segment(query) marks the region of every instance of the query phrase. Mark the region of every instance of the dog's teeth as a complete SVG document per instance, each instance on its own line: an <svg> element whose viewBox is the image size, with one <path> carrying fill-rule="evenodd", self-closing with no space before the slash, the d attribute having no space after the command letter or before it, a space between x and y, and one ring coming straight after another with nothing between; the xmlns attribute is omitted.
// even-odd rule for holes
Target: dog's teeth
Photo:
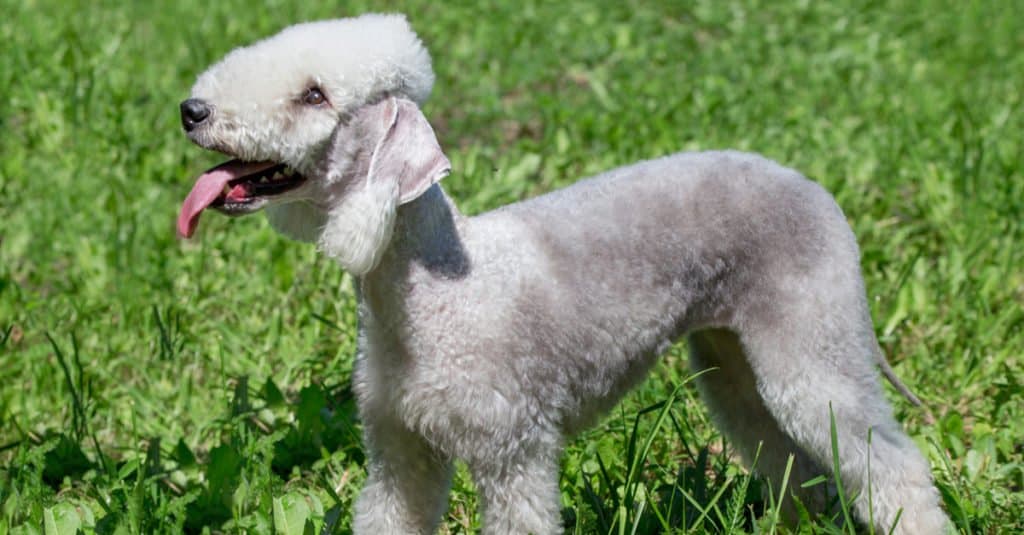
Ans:
<svg viewBox="0 0 1024 535"><path fill-rule="evenodd" d="M294 174L294 168L293 170L290 166L286 166L284 169L284 174L288 176L290 176Z"/></svg>
<svg viewBox="0 0 1024 535"><path fill-rule="evenodd" d="M283 178L283 176L281 172L279 170L277 173L276 171L272 179L273 180L279 180Z"/></svg>

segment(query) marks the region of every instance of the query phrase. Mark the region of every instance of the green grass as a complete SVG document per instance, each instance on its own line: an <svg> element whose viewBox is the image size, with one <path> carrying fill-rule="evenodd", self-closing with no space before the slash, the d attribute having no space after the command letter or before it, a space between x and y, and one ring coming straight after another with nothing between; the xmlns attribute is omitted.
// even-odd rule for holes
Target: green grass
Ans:
<svg viewBox="0 0 1024 535"><path fill-rule="evenodd" d="M197 172L219 159L189 144L180 131L177 106L198 73L233 47L272 33L289 23L376 10L404 10L433 53L438 80L426 111L454 165L445 187L467 213L475 213L562 186L590 173L676 151L727 147L757 151L801 170L834 192L862 244L863 266L879 337L896 370L934 412L935 420L893 395L896 413L931 461L946 507L960 530L974 534L1024 531L1024 36L1021 2L673 2L482 2L460 6L429 2L271 2L257 8L242 2L73 2L4 0L0 6L0 427L0 534L96 532L301 532L305 523L328 532L347 532L351 505L364 474L359 431L348 386L354 347L354 306L350 278L311 249L274 235L262 218L205 218L197 240L183 243L174 237L174 217ZM684 347L676 347L648 380L596 427L569 445L560 482L567 527L572 533L739 532L784 530L774 519L786 485L754 479L739 467L689 386ZM463 533L480 527L469 476L458 472L444 530ZM826 519L808 519L805 532L842 531Z"/></svg>

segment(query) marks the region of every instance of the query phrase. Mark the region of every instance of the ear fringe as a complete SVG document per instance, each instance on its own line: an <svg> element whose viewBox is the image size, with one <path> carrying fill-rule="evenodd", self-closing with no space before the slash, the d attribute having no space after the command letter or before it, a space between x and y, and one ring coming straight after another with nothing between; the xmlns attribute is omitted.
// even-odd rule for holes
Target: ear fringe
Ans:
<svg viewBox="0 0 1024 535"><path fill-rule="evenodd" d="M396 184L386 181L366 184L363 188L356 188L328 213L327 220L319 239L318 246L323 253L335 259L346 271L355 276L361 276L369 272L377 266L391 239L395 223L398 193Z"/></svg>

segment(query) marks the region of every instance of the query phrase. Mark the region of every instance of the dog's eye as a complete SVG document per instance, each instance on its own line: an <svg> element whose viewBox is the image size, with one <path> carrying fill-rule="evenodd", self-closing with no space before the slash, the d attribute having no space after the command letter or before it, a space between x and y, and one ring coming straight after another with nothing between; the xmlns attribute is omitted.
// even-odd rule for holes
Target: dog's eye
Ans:
<svg viewBox="0 0 1024 535"><path fill-rule="evenodd" d="M326 98L318 87L310 87L304 94L301 101L305 104L314 106L322 104L326 102Z"/></svg>

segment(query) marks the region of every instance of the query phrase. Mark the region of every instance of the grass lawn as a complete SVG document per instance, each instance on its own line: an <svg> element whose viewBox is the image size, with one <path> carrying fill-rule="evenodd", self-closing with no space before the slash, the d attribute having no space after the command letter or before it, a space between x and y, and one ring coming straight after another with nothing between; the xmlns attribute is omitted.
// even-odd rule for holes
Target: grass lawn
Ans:
<svg viewBox="0 0 1024 535"><path fill-rule="evenodd" d="M663 1L442 3L423 0L383 2L113 2L3 0L0 27L0 534L237 532L347 532L352 503L364 475L359 429L348 385L354 352L355 317L351 278L311 248L276 236L262 216L236 219L207 215L195 241L180 241L174 234L175 214L198 172L223 159L191 145L181 133L177 108L198 74L227 51L299 21L384 10L405 12L431 50L438 78L426 112L454 166L444 185L465 213L475 213L554 189L605 169L682 150L734 148L759 152L801 170L833 192L859 238L876 330L897 373L925 402L935 420L886 389L902 422L931 461L947 510L963 533L1024 532L1024 52L1024 1L772 2ZM649 379L597 426L569 445L560 486L568 533L732 532L785 531L772 516L781 486L749 476L715 430L688 380L684 345L673 348ZM466 471L459 469L442 531L460 533L479 529L475 492ZM807 519L804 532L851 532L825 519Z"/></svg>

